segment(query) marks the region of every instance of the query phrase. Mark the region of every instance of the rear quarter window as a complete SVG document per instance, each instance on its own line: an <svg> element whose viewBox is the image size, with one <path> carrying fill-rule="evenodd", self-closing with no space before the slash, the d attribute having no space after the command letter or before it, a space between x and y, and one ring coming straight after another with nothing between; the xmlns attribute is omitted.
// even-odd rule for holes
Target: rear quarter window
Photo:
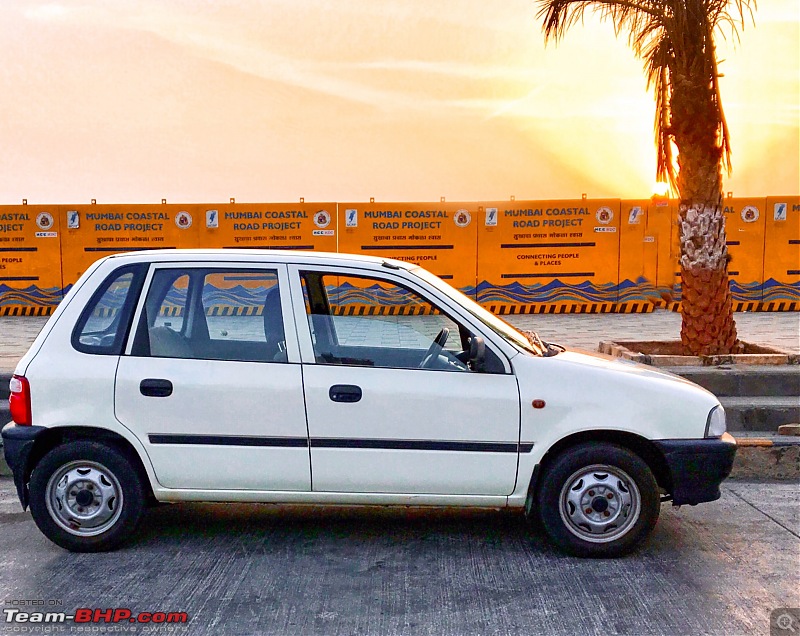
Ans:
<svg viewBox="0 0 800 636"><path fill-rule="evenodd" d="M110 274L97 289L81 313L72 335L72 346L77 350L84 353L103 355L121 355L131 323L134 309L144 280L147 264L123 266Z"/></svg>

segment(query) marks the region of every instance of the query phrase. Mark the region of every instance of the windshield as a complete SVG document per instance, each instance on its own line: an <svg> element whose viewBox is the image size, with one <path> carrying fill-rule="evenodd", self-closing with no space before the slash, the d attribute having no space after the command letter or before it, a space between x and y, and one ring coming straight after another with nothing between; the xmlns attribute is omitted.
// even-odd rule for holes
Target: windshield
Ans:
<svg viewBox="0 0 800 636"><path fill-rule="evenodd" d="M513 326L489 312L467 296L420 266L409 271L425 281L456 302L484 324L507 341L520 348L535 355L543 355L544 352Z"/></svg>

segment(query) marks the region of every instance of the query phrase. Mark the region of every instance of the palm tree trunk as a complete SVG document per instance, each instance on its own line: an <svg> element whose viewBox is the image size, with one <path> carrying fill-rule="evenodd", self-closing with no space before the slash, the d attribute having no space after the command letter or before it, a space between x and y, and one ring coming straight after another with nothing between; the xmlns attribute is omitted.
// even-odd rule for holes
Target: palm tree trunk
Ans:
<svg viewBox="0 0 800 636"><path fill-rule="evenodd" d="M671 114L670 130L678 150L678 170L677 184L681 199L679 206L680 269L682 282L682 318L681 339L685 353L692 355L710 355L734 353L740 347L732 310L727 267L729 259L726 243L725 221L722 209L722 171L723 147L719 125L720 113L715 102L713 81L705 79L714 76L709 72L698 72L698 67L704 67L709 63L703 51L686 46L681 68L674 68L672 73Z"/></svg>
<svg viewBox="0 0 800 636"><path fill-rule="evenodd" d="M736 352L738 346L736 325L733 316L727 268L728 258L723 214L720 205L691 204L682 201L679 210L679 220L681 251L680 266L682 286L682 316L681 339L686 354L694 355L716 355Z"/></svg>

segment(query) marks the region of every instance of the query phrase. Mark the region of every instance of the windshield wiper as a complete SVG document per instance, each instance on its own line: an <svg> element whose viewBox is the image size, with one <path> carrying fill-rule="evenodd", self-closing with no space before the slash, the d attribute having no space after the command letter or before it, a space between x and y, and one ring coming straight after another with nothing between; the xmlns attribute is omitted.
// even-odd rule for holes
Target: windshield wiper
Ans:
<svg viewBox="0 0 800 636"><path fill-rule="evenodd" d="M542 340L536 331L528 330L521 330L520 333L522 333L531 344L538 348L542 356L547 357L556 355L562 351L566 350L564 346L554 343L549 343Z"/></svg>

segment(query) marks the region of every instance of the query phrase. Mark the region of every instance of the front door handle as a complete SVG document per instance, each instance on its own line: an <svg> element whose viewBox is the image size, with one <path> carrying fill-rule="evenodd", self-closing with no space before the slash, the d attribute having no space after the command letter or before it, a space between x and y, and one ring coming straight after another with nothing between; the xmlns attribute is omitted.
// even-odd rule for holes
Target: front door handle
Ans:
<svg viewBox="0 0 800 636"><path fill-rule="evenodd" d="M331 386L329 390L329 396L331 400L337 402L352 403L360 401L362 397L362 391L360 387L353 385L342 385L341 384Z"/></svg>
<svg viewBox="0 0 800 636"><path fill-rule="evenodd" d="M148 378L142 380L140 383L140 391L142 395L152 397L169 397L173 391L173 386L170 380L164 379L158 379Z"/></svg>

